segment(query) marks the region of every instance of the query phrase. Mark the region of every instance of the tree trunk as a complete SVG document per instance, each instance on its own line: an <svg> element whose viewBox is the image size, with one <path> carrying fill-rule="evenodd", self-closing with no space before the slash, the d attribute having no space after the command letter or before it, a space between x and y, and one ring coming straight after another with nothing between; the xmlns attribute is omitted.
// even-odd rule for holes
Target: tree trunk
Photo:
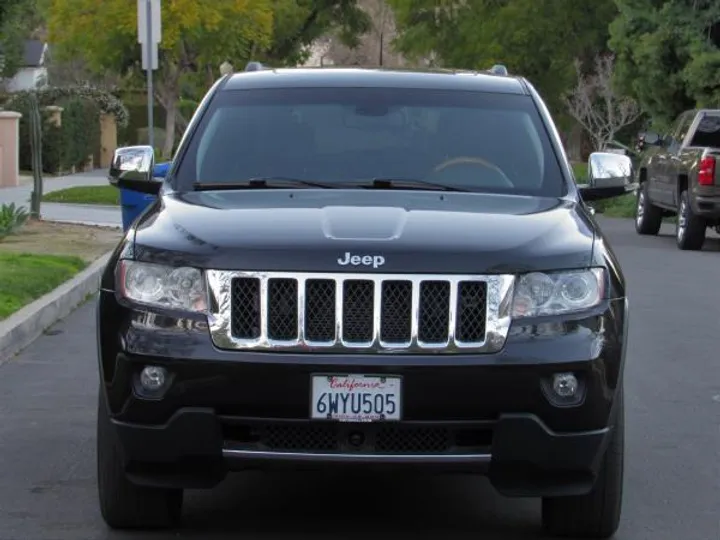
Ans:
<svg viewBox="0 0 720 540"><path fill-rule="evenodd" d="M189 124L189 120L183 116L178 108L176 111L176 129L181 132L184 132L187 128Z"/></svg>
<svg viewBox="0 0 720 540"><path fill-rule="evenodd" d="M162 153L163 159L168 160L171 158L175 141L176 119L177 103L177 99L170 99L164 107L166 111L166 115L165 132L166 130L165 142Z"/></svg>
<svg viewBox="0 0 720 540"><path fill-rule="evenodd" d="M43 183L42 174L43 170L42 147L42 117L40 112L36 95L30 92L30 106L31 106L29 122L30 128L30 140L32 161L33 179L34 177L33 191L31 194L31 216L35 219L40 219L40 208L43 191Z"/></svg>
<svg viewBox="0 0 720 540"><path fill-rule="evenodd" d="M167 160L171 158L175 141L176 117L178 110L177 104L180 98L179 83L180 72L178 66L173 63L168 62L164 68L157 86L156 97L165 110L166 114L165 132L165 140L162 151L162 155L163 159Z"/></svg>
<svg viewBox="0 0 720 540"><path fill-rule="evenodd" d="M582 146L584 133L582 126L578 124L574 124L571 129L567 134L566 145L567 153L570 160L576 162L583 161L583 150Z"/></svg>

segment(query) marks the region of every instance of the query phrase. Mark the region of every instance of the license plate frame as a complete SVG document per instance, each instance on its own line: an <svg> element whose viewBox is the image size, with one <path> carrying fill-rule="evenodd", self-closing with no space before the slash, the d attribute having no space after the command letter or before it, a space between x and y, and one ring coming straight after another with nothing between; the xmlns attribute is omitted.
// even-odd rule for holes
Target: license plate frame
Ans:
<svg viewBox="0 0 720 540"><path fill-rule="evenodd" d="M311 373L309 384L309 420L314 421L348 423L378 423L382 422L393 423L401 422L403 417L403 376L371 373ZM391 383L390 390L394 390L396 395L396 412L390 416L379 417L372 413L362 416L346 417L329 412L325 413L317 411L316 381L324 381L327 388L333 379L344 381L354 381L359 383L363 382L373 384L379 383L384 384ZM351 398L347 398L346 407L350 407ZM319 390L323 390L322 385ZM384 395L379 393L375 395Z"/></svg>

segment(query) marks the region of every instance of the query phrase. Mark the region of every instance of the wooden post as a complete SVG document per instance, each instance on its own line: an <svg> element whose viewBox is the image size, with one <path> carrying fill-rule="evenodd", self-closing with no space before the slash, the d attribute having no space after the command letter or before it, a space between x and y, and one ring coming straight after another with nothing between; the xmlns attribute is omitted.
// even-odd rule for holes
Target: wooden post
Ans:
<svg viewBox="0 0 720 540"><path fill-rule="evenodd" d="M33 181L33 190L31 194L31 208L30 215L35 219L40 219L40 208L43 192L43 180L42 176L43 170L42 147L42 118L35 93L30 93L30 114L29 118L31 151L32 157Z"/></svg>
<svg viewBox="0 0 720 540"><path fill-rule="evenodd" d="M114 115L105 113L100 114L101 140L100 163L98 164L100 168L109 168L112 162L113 154L117 147L117 123Z"/></svg>
<svg viewBox="0 0 720 540"><path fill-rule="evenodd" d="M64 110L64 108L59 106L48 106L44 108L49 114L49 119L50 123L51 123L57 127L61 127L62 123L62 113Z"/></svg>
<svg viewBox="0 0 720 540"><path fill-rule="evenodd" d="M20 113L11 111L0 111L0 187L15 187L19 185L19 121L22 116Z"/></svg>

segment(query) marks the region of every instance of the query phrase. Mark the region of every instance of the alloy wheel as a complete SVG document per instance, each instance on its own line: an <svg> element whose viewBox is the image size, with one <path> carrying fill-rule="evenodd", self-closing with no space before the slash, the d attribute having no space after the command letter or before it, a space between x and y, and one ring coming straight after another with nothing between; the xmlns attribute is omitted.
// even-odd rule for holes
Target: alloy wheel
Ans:
<svg viewBox="0 0 720 540"><path fill-rule="evenodd" d="M645 210L645 196L642 190L638 194L637 200L636 215L636 222L639 227L641 225L644 218Z"/></svg>
<svg viewBox="0 0 720 540"><path fill-rule="evenodd" d="M680 201L680 206L677 218L677 237L680 241L685 236L687 225L687 203L684 199Z"/></svg>

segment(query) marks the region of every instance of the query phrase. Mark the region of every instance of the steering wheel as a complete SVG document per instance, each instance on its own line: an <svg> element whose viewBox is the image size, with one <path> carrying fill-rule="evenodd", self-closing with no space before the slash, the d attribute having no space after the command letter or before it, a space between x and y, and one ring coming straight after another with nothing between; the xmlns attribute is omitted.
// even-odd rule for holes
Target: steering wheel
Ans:
<svg viewBox="0 0 720 540"><path fill-rule="evenodd" d="M506 187L513 188L515 187L511 180L507 176L498 166L482 158L476 157L470 157L464 156L449 159L441 163L433 169L433 173L442 171L449 167L453 167L466 164L477 165L490 169L496 172L501 176Z"/></svg>

